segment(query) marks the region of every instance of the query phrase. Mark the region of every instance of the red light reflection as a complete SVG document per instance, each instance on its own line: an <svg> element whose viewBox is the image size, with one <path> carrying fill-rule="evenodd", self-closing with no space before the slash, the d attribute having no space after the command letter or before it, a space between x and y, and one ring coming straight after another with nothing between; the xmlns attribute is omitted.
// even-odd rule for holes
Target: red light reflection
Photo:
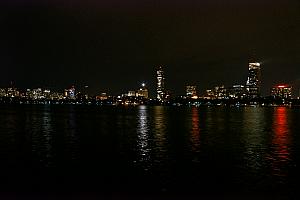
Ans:
<svg viewBox="0 0 300 200"><path fill-rule="evenodd" d="M289 140L289 130L287 116L287 109L289 108L283 107L277 107L274 113L274 120L273 124L274 136L272 140L272 145L273 149L272 156L272 169L274 174L278 176L284 176L286 175L284 171L284 170L288 163L290 158L289 145L290 141Z"/></svg>

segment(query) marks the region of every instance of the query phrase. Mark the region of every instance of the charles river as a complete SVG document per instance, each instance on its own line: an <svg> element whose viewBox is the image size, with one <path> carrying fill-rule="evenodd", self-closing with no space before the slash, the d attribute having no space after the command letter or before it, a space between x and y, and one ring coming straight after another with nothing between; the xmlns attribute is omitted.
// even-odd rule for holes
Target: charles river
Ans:
<svg viewBox="0 0 300 200"><path fill-rule="evenodd" d="M203 197L221 199L225 197L229 199L258 199L299 199L300 195L299 185L300 179L298 173L300 165L300 108L280 107L184 107L142 106L132 107L61 105L0 105L0 197L56 197L108 197L114 199L149 197L158 198L188 198Z"/></svg>

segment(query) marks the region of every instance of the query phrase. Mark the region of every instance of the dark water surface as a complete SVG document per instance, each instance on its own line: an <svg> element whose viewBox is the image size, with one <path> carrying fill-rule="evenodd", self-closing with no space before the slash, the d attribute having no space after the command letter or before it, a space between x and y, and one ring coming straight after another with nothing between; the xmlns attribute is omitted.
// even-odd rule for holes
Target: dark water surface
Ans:
<svg viewBox="0 0 300 200"><path fill-rule="evenodd" d="M300 198L298 172L300 161L300 108L275 107L271 108L247 107L243 108L175 107L149 107L143 106L131 108L60 105L31 106L27 105L12 106L0 106L0 195L58 195L122 197L133 196L167 197L171 196L194 197L264 197L290 199Z"/></svg>

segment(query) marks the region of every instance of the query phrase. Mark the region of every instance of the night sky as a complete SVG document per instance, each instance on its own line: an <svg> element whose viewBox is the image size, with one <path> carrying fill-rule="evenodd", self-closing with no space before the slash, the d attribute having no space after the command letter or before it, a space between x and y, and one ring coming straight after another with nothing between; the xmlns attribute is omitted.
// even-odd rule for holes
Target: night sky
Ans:
<svg viewBox="0 0 300 200"><path fill-rule="evenodd" d="M63 0L59 1L7 0L1 0L0 7L0 62L1 70L0 87L7 87L12 80L18 88L35 87L66 88L74 84L78 87L89 85L92 93L108 92L110 94L116 94L137 88L144 80L148 85L153 95L155 86L155 67L161 65L165 67L166 79L166 87L176 94L183 94L187 83L195 84L202 93L205 89L222 84L229 86L233 84L245 84L247 76L248 60L254 55L262 65L263 91L264 95L268 94L269 89L273 84L282 83L290 83L299 92L300 78L300 0L204 0L200 1L184 0L169 0L159 1L142 0L78 1Z"/></svg>

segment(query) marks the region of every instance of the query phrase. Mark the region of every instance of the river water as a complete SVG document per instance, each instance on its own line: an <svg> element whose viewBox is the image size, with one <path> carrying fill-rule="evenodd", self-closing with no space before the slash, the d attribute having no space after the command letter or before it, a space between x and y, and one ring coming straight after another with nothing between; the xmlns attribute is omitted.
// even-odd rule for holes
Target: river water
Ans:
<svg viewBox="0 0 300 200"><path fill-rule="evenodd" d="M124 107L65 105L0 105L0 194L4 196L36 196L67 195L80 196L131 197L230 197L251 197L295 199L300 196L297 187L300 181L298 173L300 161L300 109L284 107L172 107L152 106Z"/></svg>

